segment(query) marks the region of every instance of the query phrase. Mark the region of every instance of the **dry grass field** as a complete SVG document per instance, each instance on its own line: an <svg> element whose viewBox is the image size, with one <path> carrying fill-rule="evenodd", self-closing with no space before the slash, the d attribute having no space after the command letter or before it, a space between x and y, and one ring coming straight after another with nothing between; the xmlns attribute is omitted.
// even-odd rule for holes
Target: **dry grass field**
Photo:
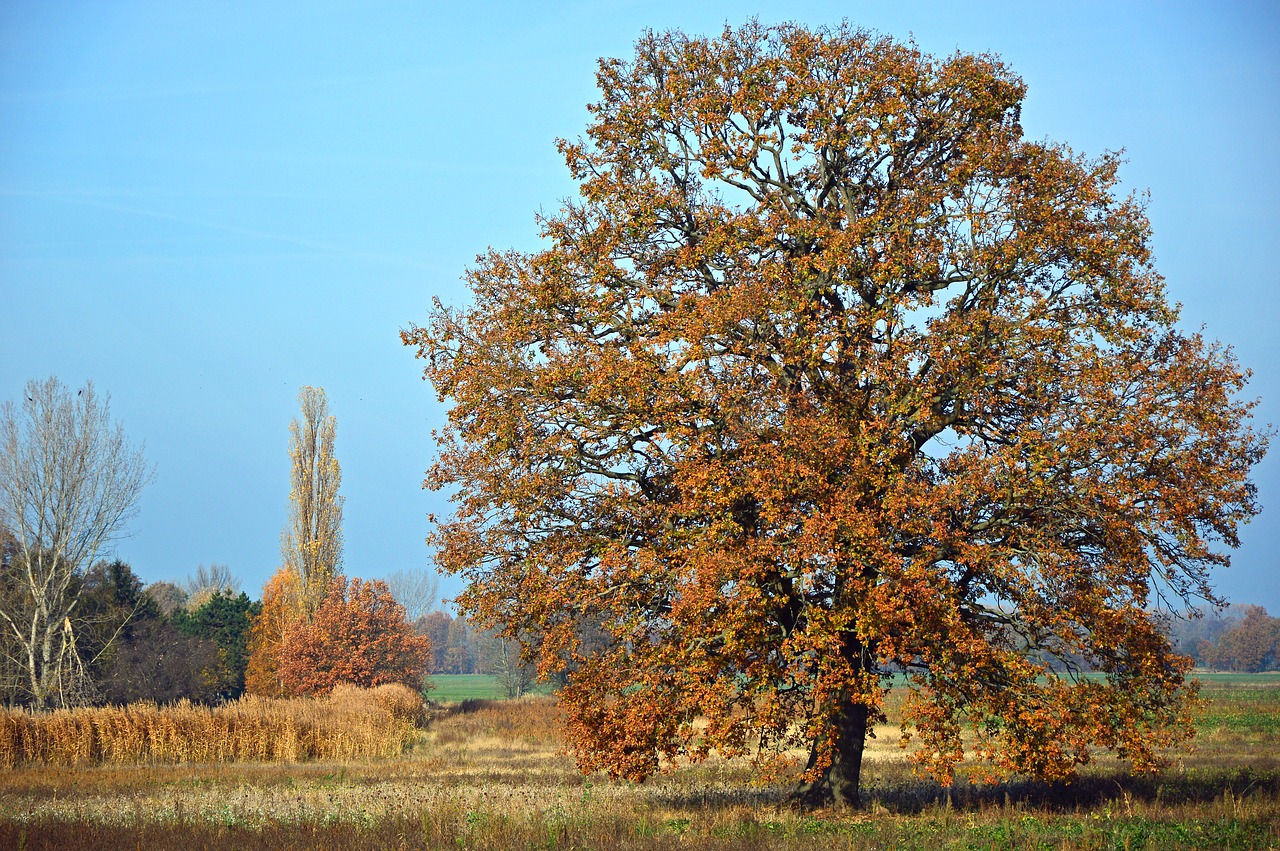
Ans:
<svg viewBox="0 0 1280 851"><path fill-rule="evenodd" d="M865 774L870 805L865 811L801 813L784 805L784 789L754 786L745 764L721 761L681 767L642 786L582 776L560 751L555 703L550 697L494 703L472 701L446 708L394 747L394 757L373 749L359 756L301 752L248 761L224 761L205 745L192 745L189 758L164 750L113 763L108 750L46 760L10 757L11 767L0 770L0 848L332 848L576 849L643 848L755 849L986 848L1151 849L1280 847L1280 677L1206 679L1198 746L1159 777L1134 778L1105 758L1070 785L1055 787L1023 781L984 787L959 782L950 792L912 777L896 744L897 727L882 726L869 751ZM295 711L335 730L354 723L350 707L361 706L374 718L397 717L366 693L351 692Z"/></svg>
<svg viewBox="0 0 1280 851"><path fill-rule="evenodd" d="M422 711L421 700L406 686L382 686L368 690L341 685L325 700L278 700L249 697L213 709L184 702L162 708L150 703L36 714L18 711L0 712L0 767L53 766L81 767L102 764L243 762L248 761L291 762L314 759L358 759L400 755L416 735Z"/></svg>

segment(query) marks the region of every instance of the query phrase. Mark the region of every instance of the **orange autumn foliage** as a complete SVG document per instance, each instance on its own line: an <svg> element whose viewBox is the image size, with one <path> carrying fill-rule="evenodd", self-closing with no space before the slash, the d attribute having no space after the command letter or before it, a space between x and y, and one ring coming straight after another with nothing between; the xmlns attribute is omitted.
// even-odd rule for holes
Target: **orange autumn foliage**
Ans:
<svg viewBox="0 0 1280 851"><path fill-rule="evenodd" d="M287 693L294 695L324 695L343 683L364 687L400 683L419 690L430 663L430 640L425 636L416 634L405 618L405 610L392 596L385 582L337 576L330 583L328 592L311 620L297 622L286 635L279 654L279 677Z"/></svg>
<svg viewBox="0 0 1280 851"><path fill-rule="evenodd" d="M1219 637L1216 645L1206 656L1210 665L1221 669L1254 673L1280 669L1280 619L1269 616L1264 607L1253 605L1245 606L1245 614L1243 619L1228 629Z"/></svg>
<svg viewBox="0 0 1280 851"><path fill-rule="evenodd" d="M1147 770L1188 736L1186 658L1174 654L1149 613L1155 603L1213 597L1210 576L1257 507L1249 473L1266 450L1243 394L1247 375L1226 347L1180 329L1149 250L1150 227L1139 198L1118 196L1117 157L1085 158L1063 145L1024 139L1019 119L1025 84L995 57L959 54L943 59L849 26L820 30L750 23L714 39L647 33L630 61L602 60L587 138L559 143L582 198L539 220L547 247L536 254L490 251L467 273L472 307L435 306L426 325L405 330L439 395L453 404L427 486L450 490L456 509L432 534L439 565L471 582L457 602L472 617L523 639L544 673L566 672L561 701L582 768L640 780L674 757L754 752L765 770L784 768L787 748L806 747L802 792L807 801L857 802L862 746L896 672L907 673L906 729L917 765L944 781L968 758L992 770L1063 779L1105 747Z"/></svg>
<svg viewBox="0 0 1280 851"><path fill-rule="evenodd" d="M268 581L263 591L262 608L251 626L248 647L249 656L245 679L245 693L274 698L290 696L281 678L279 667L280 651L286 637L300 619L299 596L300 583L297 573L287 568L280 568Z"/></svg>

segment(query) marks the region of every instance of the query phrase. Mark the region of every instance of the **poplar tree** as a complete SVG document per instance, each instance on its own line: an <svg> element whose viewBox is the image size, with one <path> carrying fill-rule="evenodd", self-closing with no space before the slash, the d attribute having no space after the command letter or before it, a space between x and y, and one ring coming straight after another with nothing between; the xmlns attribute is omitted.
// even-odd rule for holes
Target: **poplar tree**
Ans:
<svg viewBox="0 0 1280 851"><path fill-rule="evenodd" d="M298 580L298 604L301 615L309 619L319 606L342 563L342 529L343 498L339 493L341 470L334 453L336 418L329 413L326 394L322 388L305 386L297 394L301 415L290 423L291 488L289 521L282 536L282 566L296 575Z"/></svg>

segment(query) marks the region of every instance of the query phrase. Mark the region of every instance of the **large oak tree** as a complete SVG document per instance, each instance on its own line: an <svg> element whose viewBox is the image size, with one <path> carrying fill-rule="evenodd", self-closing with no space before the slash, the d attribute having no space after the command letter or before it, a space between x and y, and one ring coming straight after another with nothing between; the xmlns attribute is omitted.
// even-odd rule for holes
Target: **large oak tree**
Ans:
<svg viewBox="0 0 1280 851"><path fill-rule="evenodd" d="M966 757L992 769L1062 779L1102 746L1146 769L1186 736L1187 659L1174 654L1152 619L1153 608L1213 596L1209 578L1258 506L1247 474L1266 448L1241 395L1247 377L1227 348L1181 329L1152 260L1142 199L1117 193L1117 156L1084 157L1057 143L1025 140L1018 120L1025 84L995 57L960 54L944 59L851 27L817 31L749 24L712 40L652 32L639 40L633 61L604 60L586 138L559 144L582 196L539 220L547 248L531 254L490 251L468 273L473 307L436 306L426 324L403 332L451 413L427 485L450 490L457 510L432 533L441 566L471 581L459 602L466 612L526 639L545 672L569 671L562 699L582 767L640 780L674 756L753 752L769 768L792 746L807 748L801 791L809 801L856 802L862 749L895 672L906 672L905 726L917 765L945 781Z"/></svg>

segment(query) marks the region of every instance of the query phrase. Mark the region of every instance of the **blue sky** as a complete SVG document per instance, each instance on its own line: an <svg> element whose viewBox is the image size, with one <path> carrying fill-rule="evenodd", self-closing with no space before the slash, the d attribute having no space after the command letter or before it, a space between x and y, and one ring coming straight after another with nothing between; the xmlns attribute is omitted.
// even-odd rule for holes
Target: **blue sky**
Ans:
<svg viewBox="0 0 1280 851"><path fill-rule="evenodd" d="M254 595L275 568L288 497L287 429L301 384L324 386L338 420L337 452L344 472L346 571L369 578L429 564L426 514L448 510L440 496L419 489L444 412L396 332L424 318L432 297L461 301L460 273L485 247L535 248L534 214L575 193L553 144L584 129L598 56L628 56L645 28L713 34L754 14L767 23L790 20L813 26L849 20L945 55L956 50L999 53L1030 86L1022 117L1028 136L1063 141L1086 153L1126 149L1125 184L1149 191L1157 262L1189 328L1203 325L1253 369L1260 422L1280 423L1280 301L1274 256L1280 244L1280 7L1273 3L568 3L564 4L7 2L0 5L0 399L15 399L28 379L54 374L73 386L90 379L112 395L113 412L158 468L131 534L117 549L144 580L181 579L201 563L226 562ZM1280 610L1275 554L1280 547L1279 449L1255 471L1265 511L1244 533L1244 544L1217 584L1229 598Z"/></svg>

